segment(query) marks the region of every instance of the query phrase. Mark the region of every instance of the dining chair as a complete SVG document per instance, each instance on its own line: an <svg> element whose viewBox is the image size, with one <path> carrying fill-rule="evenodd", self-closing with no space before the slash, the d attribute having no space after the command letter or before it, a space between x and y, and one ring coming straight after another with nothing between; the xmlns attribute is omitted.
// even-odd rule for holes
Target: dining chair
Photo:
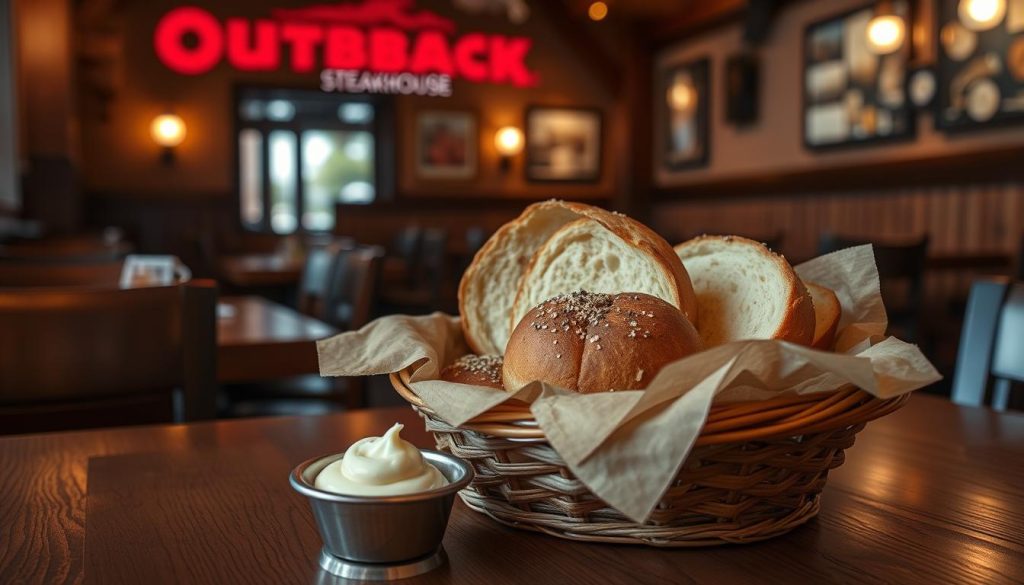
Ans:
<svg viewBox="0 0 1024 585"><path fill-rule="evenodd" d="M114 261L90 263L66 263L58 264L0 261L0 288L47 287L80 286L114 288L118 287L123 264L121 261Z"/></svg>
<svg viewBox="0 0 1024 585"><path fill-rule="evenodd" d="M400 230L394 237L388 249L388 255L401 261L402 265L402 277L408 285L412 283L419 258L424 229L418 225L408 225Z"/></svg>
<svg viewBox="0 0 1024 585"><path fill-rule="evenodd" d="M276 380L268 380L257 383L236 384L226 389L222 413L228 417L238 417L323 414L337 410L361 408L367 404L365 382L362 378L325 378L318 375L305 375ZM371 320L385 250L378 246L340 247L336 249L330 259L319 313L311 315L343 331L360 328Z"/></svg>
<svg viewBox="0 0 1024 585"><path fill-rule="evenodd" d="M1007 409L1013 384L1024 382L1024 282L1014 281L1004 277L993 277L975 281L971 286L959 344L952 393L953 403L981 407L986 401L986 395L991 394L991 408L1002 411Z"/></svg>
<svg viewBox="0 0 1024 585"><path fill-rule="evenodd" d="M371 320L376 294L380 279L380 272L385 252L380 246L358 246L360 247L339 249L335 254L324 292L324 306L321 319L341 330L359 329Z"/></svg>
<svg viewBox="0 0 1024 585"><path fill-rule="evenodd" d="M819 237L818 254L822 255L838 250L866 244L872 244L881 285L881 290L890 325L899 336L908 341L923 340L921 316L924 303L924 281L929 241L927 233L913 241L897 243L825 233Z"/></svg>
<svg viewBox="0 0 1024 585"><path fill-rule="evenodd" d="M32 432L89 427L205 419L214 416L216 395L216 284L212 281L194 280L182 285L121 290L56 288L0 291L0 397L0 433Z"/></svg>
<svg viewBox="0 0 1024 585"><path fill-rule="evenodd" d="M303 270L299 285L297 300L297 308L302 313L319 318L325 314L324 303L332 271L335 266L335 261L339 253L344 250L351 249L356 245L350 238L340 238L310 245L307 251Z"/></svg>

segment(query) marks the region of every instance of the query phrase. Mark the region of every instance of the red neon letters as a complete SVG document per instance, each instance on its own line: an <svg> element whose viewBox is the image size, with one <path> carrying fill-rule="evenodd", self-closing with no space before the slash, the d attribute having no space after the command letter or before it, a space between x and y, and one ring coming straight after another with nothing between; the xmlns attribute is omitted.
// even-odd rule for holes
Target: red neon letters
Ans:
<svg viewBox="0 0 1024 585"><path fill-rule="evenodd" d="M163 15L156 28L153 44L158 58L173 71L187 75L198 75L210 71L225 59L233 68L243 71L270 71L279 69L287 54L287 67L296 72L309 72L318 68L356 70L386 73L406 72L419 75L435 73L464 78L469 81L529 86L537 83L536 75L524 64L531 46L530 38L472 33L452 39L434 28L407 33L393 26L358 27L336 21L319 23L314 21L229 18L223 25L207 11L196 7L179 7Z"/></svg>

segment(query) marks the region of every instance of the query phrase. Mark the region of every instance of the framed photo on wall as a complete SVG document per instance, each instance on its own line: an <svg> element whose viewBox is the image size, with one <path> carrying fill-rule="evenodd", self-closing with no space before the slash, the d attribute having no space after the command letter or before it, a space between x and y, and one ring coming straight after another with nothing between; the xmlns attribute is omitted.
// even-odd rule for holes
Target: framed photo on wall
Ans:
<svg viewBox="0 0 1024 585"><path fill-rule="evenodd" d="M876 14L874 4L812 24L805 29L803 47L804 70L803 83L803 144L811 151L908 139L915 135L915 111L906 94L906 83L911 52L910 24L912 20L909 0L895 0L890 4L893 14L903 20L905 33L897 49L869 47L868 24Z"/></svg>
<svg viewBox="0 0 1024 585"><path fill-rule="evenodd" d="M660 77L660 88L657 94L660 106L659 127L656 132L661 165L668 171L678 171L707 166L709 159L710 61L707 57L686 63L674 64L665 68Z"/></svg>
<svg viewBox="0 0 1024 585"><path fill-rule="evenodd" d="M937 35L939 40L937 66L936 126L948 132L996 127L1024 122L1024 0L1001 0L978 6L989 10L970 10L972 5L956 0L938 0L937 5Z"/></svg>
<svg viewBox="0 0 1024 585"><path fill-rule="evenodd" d="M478 146L478 138L476 116L472 111L424 110L418 113L416 119L415 146L415 165L417 177L424 179L455 180L469 180L477 174Z"/></svg>
<svg viewBox="0 0 1024 585"><path fill-rule="evenodd" d="M602 150L602 126L601 111L591 108L553 107L532 106L527 108L525 126L526 178L531 181L587 182L599 180L601 174Z"/></svg>

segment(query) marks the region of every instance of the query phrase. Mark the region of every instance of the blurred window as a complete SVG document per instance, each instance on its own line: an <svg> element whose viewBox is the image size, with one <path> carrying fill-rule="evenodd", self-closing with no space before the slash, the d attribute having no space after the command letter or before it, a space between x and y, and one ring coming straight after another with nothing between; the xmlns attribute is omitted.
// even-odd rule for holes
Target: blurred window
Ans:
<svg viewBox="0 0 1024 585"><path fill-rule="evenodd" d="M331 231L335 226L336 203L364 204L373 202L377 195L378 161L376 131L379 116L375 105L361 98L304 90L246 89L238 91L236 105L238 132L237 150L239 167L237 181L240 221L246 229L284 234L300 231Z"/></svg>

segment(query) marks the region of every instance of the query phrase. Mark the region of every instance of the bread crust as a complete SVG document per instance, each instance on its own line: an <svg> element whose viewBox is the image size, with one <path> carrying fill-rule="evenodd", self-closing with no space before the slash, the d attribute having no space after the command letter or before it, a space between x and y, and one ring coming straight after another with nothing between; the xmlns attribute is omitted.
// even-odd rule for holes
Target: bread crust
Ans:
<svg viewBox="0 0 1024 585"><path fill-rule="evenodd" d="M777 266L785 281L787 294L783 319L769 339L777 339L810 346L814 338L815 326L815 317L812 299L804 284L796 274L789 262L760 242L738 236L702 235L677 245L674 250L678 257L689 256L688 249L703 242L716 241L724 245L742 245L752 247L757 253Z"/></svg>
<svg viewBox="0 0 1024 585"><path fill-rule="evenodd" d="M834 291L828 288L812 282L804 282L806 287L811 295L815 313L815 334L811 346L817 349L826 350L832 350L838 326L841 316L841 305ZM823 328L818 327L818 321L823 321L828 324Z"/></svg>
<svg viewBox="0 0 1024 585"><path fill-rule="evenodd" d="M664 365L701 350L703 346L700 335L679 309L656 297L640 293L604 294L577 292L555 297L531 309L513 332L506 349L503 379L505 388L512 392L533 381L538 380L581 393L645 388Z"/></svg>

